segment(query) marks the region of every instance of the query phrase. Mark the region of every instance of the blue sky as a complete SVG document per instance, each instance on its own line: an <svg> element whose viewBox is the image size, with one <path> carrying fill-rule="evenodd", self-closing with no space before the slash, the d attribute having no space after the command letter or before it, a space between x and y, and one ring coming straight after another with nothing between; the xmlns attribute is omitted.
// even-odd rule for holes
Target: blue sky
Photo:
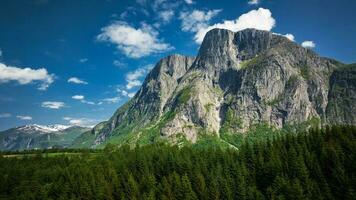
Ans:
<svg viewBox="0 0 356 200"><path fill-rule="evenodd" d="M135 1L95 0L2 0L0 4L0 130L29 123L46 124L66 124L93 125L100 121L108 119L118 107L128 100L138 89L145 76L160 58L173 53L188 55L196 55L202 38L207 30L216 27L238 30L248 27L270 30L278 34L285 35L296 42L314 50L323 56L334 58L346 63L356 62L356 18L354 14L356 7L356 1L352 0L257 0L203 0L139 0Z"/></svg>

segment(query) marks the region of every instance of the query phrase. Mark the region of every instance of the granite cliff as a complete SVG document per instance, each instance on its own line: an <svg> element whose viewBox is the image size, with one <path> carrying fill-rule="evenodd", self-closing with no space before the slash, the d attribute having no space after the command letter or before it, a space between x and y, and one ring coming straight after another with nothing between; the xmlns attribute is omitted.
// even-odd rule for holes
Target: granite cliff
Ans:
<svg viewBox="0 0 356 200"><path fill-rule="evenodd" d="M167 141L171 143L177 143L183 140L195 143L201 135L218 135L222 132L227 132L235 134L244 134L255 124L265 123L272 127L281 128L287 125L292 125L312 121L318 125L335 124L356 124L356 65L347 65L332 59L321 57L311 50L303 47L282 36L270 32L251 29L247 29L237 32L221 29L214 29L207 33L196 57L189 57L181 55L172 55L160 60L148 75L140 89L135 96L117 110L113 116L107 121L99 124L76 141L75 145L85 147L95 147L108 142L119 143L143 143L159 141Z"/></svg>

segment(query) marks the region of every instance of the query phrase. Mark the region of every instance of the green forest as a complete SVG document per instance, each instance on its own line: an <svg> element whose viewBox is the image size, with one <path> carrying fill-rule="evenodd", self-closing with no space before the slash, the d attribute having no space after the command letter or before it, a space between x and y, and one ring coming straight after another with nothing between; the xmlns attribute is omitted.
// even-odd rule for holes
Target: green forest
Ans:
<svg viewBox="0 0 356 200"><path fill-rule="evenodd" d="M162 199L166 200L197 199L282 199L356 199L356 126L334 126L321 129L312 129L306 132L297 134L291 133L254 142L246 141L237 149L229 148L190 146L181 147L162 144L155 144L132 148L128 146L123 146L119 148L109 145L103 150L76 150L67 155L50 156L50 151L34 151L20 157L16 156L8 156L4 151L0 157L0 199L61 199L65 200L76 199Z"/></svg>

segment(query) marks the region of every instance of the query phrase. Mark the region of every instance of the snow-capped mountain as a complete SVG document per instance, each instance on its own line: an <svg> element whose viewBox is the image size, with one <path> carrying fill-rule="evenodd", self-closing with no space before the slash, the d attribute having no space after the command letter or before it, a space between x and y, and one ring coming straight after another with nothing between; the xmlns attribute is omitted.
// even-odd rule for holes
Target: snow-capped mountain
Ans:
<svg viewBox="0 0 356 200"><path fill-rule="evenodd" d="M33 149L40 148L38 149L59 148L64 148L70 146L73 141L80 135L90 129L85 127L62 125L58 124L50 125L46 125L30 124L22 126L13 128L0 132L0 150L18 150Z"/></svg>
<svg viewBox="0 0 356 200"><path fill-rule="evenodd" d="M47 133L58 132L69 128L72 126L56 124L52 125L42 125L34 124L30 124L28 125L18 127L18 130L22 131L35 132Z"/></svg>

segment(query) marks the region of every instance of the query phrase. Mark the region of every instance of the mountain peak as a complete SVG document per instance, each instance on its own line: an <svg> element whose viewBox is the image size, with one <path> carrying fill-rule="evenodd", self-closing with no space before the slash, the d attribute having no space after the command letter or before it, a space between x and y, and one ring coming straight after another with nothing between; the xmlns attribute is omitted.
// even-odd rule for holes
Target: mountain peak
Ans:
<svg viewBox="0 0 356 200"><path fill-rule="evenodd" d="M49 133L61 131L71 127L72 126L56 124L52 125L43 125L33 124L29 124L16 128L20 131L25 131L32 132L37 131L43 133Z"/></svg>
<svg viewBox="0 0 356 200"><path fill-rule="evenodd" d="M281 37L273 34L272 32L254 29L246 29L236 32L231 31L226 29L220 29L216 28L209 31L206 35L199 51L199 55L205 58L210 57L217 57L226 56L228 53L236 58L230 57L234 60L238 59L241 60L245 60L250 59L254 57L258 54L267 49L271 47L273 39Z"/></svg>
<svg viewBox="0 0 356 200"><path fill-rule="evenodd" d="M255 125L264 122L274 127L281 128L287 124L300 124L312 119L322 123L337 119L341 123L356 120L353 116L345 118L342 106L331 107L327 110L328 103L333 101L334 96L327 95L332 83L342 85L339 76L343 77L347 73L339 73L331 83L329 78L340 63L319 56L313 52L296 44L285 37L271 32L253 29L247 29L236 32L224 29L213 29L207 33L199 50L197 57L190 57L174 54L160 60L146 78L142 86L135 96L127 103L118 109L110 120L97 126L89 137L93 139L88 145L94 146L105 142L112 137L117 137L126 142L137 143L164 139L174 143L179 143L182 138L191 142L196 142L202 134L215 134L219 136L221 132L244 133ZM350 79L348 86L352 88L354 79ZM346 89L341 91L343 96ZM334 88L334 94L338 94Z"/></svg>

